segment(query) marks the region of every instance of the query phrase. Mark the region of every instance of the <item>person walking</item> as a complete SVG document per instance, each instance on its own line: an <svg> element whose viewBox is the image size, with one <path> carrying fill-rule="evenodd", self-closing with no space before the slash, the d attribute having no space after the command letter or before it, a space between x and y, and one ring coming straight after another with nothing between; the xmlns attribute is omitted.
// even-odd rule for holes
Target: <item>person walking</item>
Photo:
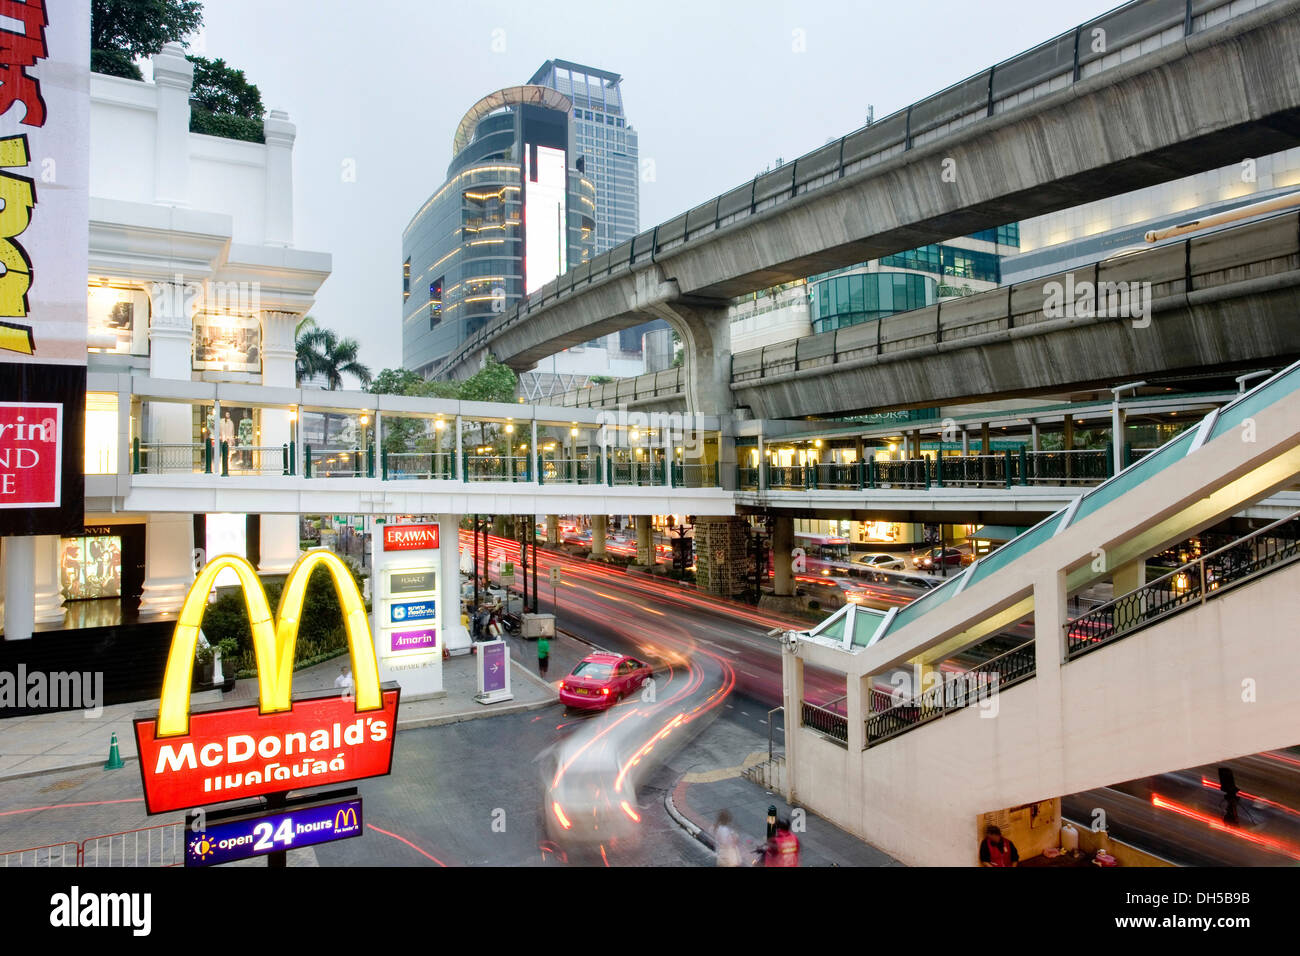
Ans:
<svg viewBox="0 0 1300 956"><path fill-rule="evenodd" d="M546 679L549 660L549 642L546 636L545 635L538 637L537 646L539 675Z"/></svg>
<svg viewBox="0 0 1300 956"><path fill-rule="evenodd" d="M741 866L742 858L739 836L732 826L732 816L725 808L718 815L715 827L714 838L716 849L716 862L717 866L736 867Z"/></svg>

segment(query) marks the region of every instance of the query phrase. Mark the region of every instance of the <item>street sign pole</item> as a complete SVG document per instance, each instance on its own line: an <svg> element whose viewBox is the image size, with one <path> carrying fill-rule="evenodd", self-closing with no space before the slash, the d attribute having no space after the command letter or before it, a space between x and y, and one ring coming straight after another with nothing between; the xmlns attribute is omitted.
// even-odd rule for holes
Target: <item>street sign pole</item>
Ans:
<svg viewBox="0 0 1300 956"><path fill-rule="evenodd" d="M552 614L558 610L557 587L561 580L561 570L558 565L554 565L550 570L550 577L553 588L553 609Z"/></svg>

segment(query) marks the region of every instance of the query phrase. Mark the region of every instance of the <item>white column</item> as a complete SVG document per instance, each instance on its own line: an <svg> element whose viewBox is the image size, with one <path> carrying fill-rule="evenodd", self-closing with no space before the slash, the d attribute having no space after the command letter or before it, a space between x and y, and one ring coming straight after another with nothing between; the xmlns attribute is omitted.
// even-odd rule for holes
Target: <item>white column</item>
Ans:
<svg viewBox="0 0 1300 956"><path fill-rule="evenodd" d="M5 593L4 616L4 636L6 640L19 640L31 638L35 621L35 559L36 549L34 537L28 536L15 536L4 539L4 573Z"/></svg>
<svg viewBox="0 0 1300 956"><path fill-rule="evenodd" d="M155 283L152 288L149 335L150 349L150 375L155 378L191 380L191 353L193 329L190 300L186 295L186 279L178 274L174 281ZM143 443L159 442L184 443L194 441L190 406L179 403L151 402L149 406L150 429L140 436Z"/></svg>
<svg viewBox="0 0 1300 956"><path fill-rule="evenodd" d="M292 153L297 129L284 111L271 110L263 123L267 155L264 208L265 212L264 244L268 246L291 247L293 243L293 188Z"/></svg>
<svg viewBox="0 0 1300 956"><path fill-rule="evenodd" d="M62 623L66 612L63 606L59 570L59 551L60 537L56 535L43 535L35 538L35 590L34 621L39 624Z"/></svg>
<svg viewBox="0 0 1300 956"><path fill-rule="evenodd" d="M438 518L440 535L439 562L439 606L438 610L439 636L443 647L453 654L467 651L471 645L470 635L460 621L460 584L459 523L461 516L452 514L439 514Z"/></svg>
<svg viewBox="0 0 1300 956"><path fill-rule="evenodd" d="M190 98L193 81L193 66L185 57L185 51L180 43L169 42L152 59L154 84L157 91L158 108L155 135L155 202L162 205L188 206Z"/></svg>
<svg viewBox="0 0 1300 956"><path fill-rule="evenodd" d="M786 799L793 804L797 802L796 790L799 737L801 730L801 707L804 690L804 667L796 649L782 642L783 706L787 790ZM849 759L859 759L851 754Z"/></svg>
<svg viewBox="0 0 1300 956"><path fill-rule="evenodd" d="M141 616L174 614L178 612L193 580L193 517L189 514L150 514L146 526L146 573L140 608Z"/></svg>
<svg viewBox="0 0 1300 956"><path fill-rule="evenodd" d="M847 745L851 765L859 759L859 755L865 747L865 719L867 715L864 705L864 678L848 673L846 683Z"/></svg>
<svg viewBox="0 0 1300 956"><path fill-rule="evenodd" d="M1064 626L1068 613L1065 573L1045 569L1034 578L1034 620L1036 671L1032 684L1038 696L1040 720L1039 740L1057 745L1040 751L1038 763L1041 783L1045 794L1060 793L1064 780L1064 754L1059 744L1062 739L1062 719L1059 704L1061 697L1061 671L1065 650ZM996 717L997 709L986 709L981 716Z"/></svg>
<svg viewBox="0 0 1300 956"><path fill-rule="evenodd" d="M299 316L291 313L264 311L262 315L262 385L277 387L294 387L296 353L294 332ZM299 515L262 514L260 521L260 543L259 572L272 574L287 573L299 557ZM269 408L260 410L261 434L258 444L268 447L282 447L294 440L294 424L290 419L290 409Z"/></svg>

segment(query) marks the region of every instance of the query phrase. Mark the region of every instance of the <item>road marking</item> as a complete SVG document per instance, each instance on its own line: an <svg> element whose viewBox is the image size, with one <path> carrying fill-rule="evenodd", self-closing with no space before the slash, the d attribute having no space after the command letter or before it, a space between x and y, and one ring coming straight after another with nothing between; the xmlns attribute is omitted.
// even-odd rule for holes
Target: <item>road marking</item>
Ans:
<svg viewBox="0 0 1300 956"><path fill-rule="evenodd" d="M734 657L739 657L739 652L710 640L701 637L696 639L701 643L707 644L720 650Z"/></svg>

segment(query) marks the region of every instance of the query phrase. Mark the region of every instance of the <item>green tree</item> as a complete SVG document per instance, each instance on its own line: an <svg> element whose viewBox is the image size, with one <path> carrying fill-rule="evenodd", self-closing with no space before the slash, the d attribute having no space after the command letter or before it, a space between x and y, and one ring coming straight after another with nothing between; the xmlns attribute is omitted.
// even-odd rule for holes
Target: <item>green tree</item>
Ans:
<svg viewBox="0 0 1300 956"><path fill-rule="evenodd" d="M134 60L161 52L163 45L168 42L183 42L184 37L198 30L203 24L201 0L92 0L91 15L91 69L96 72L140 80L142 75Z"/></svg>
<svg viewBox="0 0 1300 956"><path fill-rule="evenodd" d="M248 82L243 71L230 67L221 59L210 60L200 56L187 56L194 67L194 78L191 96L190 130L195 132L254 142L264 142L263 118L264 110L258 87Z"/></svg>
<svg viewBox="0 0 1300 956"><path fill-rule="evenodd" d="M311 369L307 374L324 374L328 390L342 389L344 375L354 377L364 389L369 387L373 379L370 369L358 361L359 343L353 338L340 338L333 330L315 326L305 330L298 338L298 356L304 357L304 367Z"/></svg>
<svg viewBox="0 0 1300 956"><path fill-rule="evenodd" d="M460 384L459 396L462 400L490 402L511 402L515 400L515 393L517 386L517 377L513 370L499 362L489 355L483 368L473 376Z"/></svg>

